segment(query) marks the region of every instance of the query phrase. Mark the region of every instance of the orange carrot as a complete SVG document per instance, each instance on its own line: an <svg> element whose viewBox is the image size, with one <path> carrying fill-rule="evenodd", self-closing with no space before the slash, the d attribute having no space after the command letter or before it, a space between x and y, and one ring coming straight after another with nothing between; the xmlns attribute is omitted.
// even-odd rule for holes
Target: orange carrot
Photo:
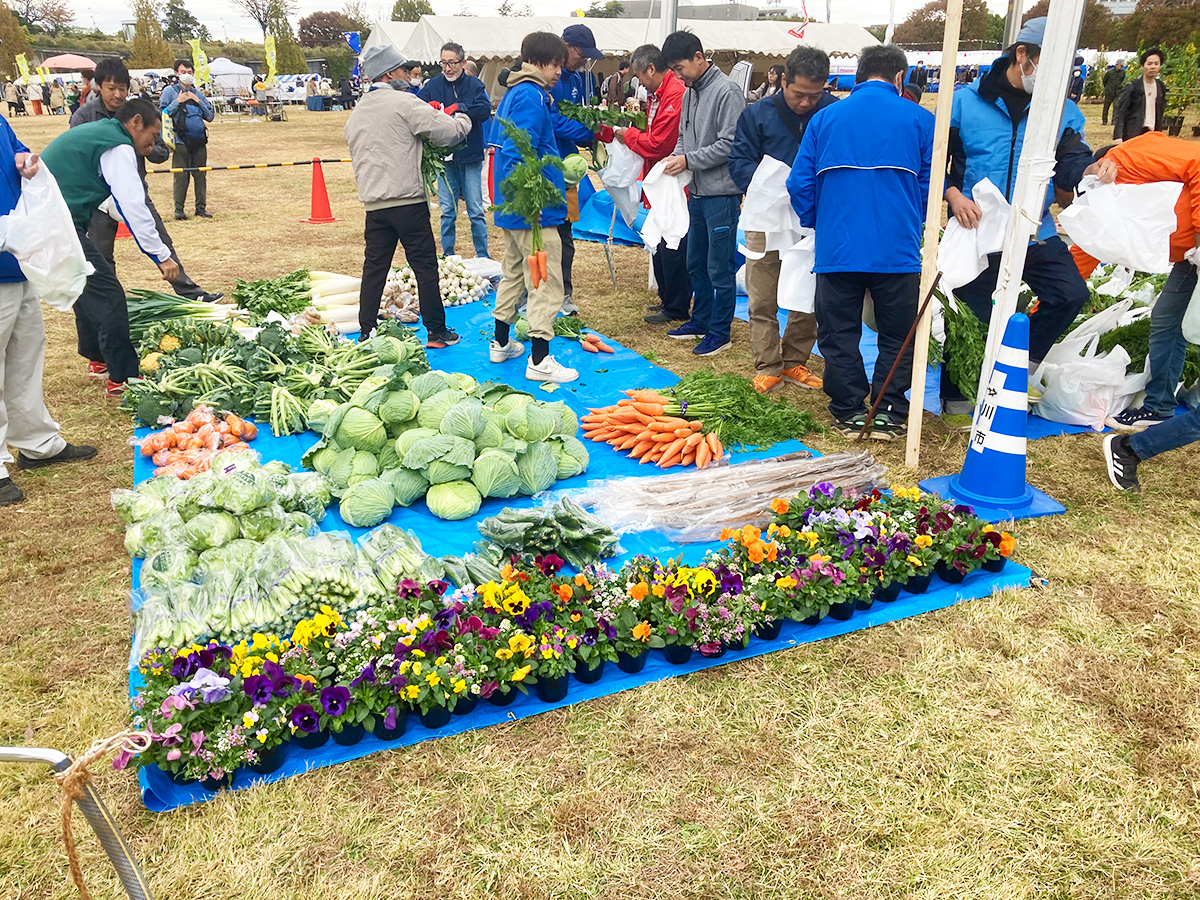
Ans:
<svg viewBox="0 0 1200 900"><path fill-rule="evenodd" d="M633 446L630 453L631 458L638 459L655 446L653 441L643 440Z"/></svg>
<svg viewBox="0 0 1200 900"><path fill-rule="evenodd" d="M633 408L645 415L653 417L661 417L664 413L664 404L656 402L640 401L636 401L632 404Z"/></svg>
<svg viewBox="0 0 1200 900"><path fill-rule="evenodd" d="M723 446L715 434L710 432L707 436L707 441L713 454L713 459L716 460L720 459L723 455Z"/></svg>
<svg viewBox="0 0 1200 900"><path fill-rule="evenodd" d="M692 435L693 433L691 429L686 427L675 428L673 432L678 438L686 438Z"/></svg>
<svg viewBox="0 0 1200 900"><path fill-rule="evenodd" d="M595 347L591 344L586 342L581 342L580 346L581 346L584 351L591 353L599 353L600 351Z"/></svg>
<svg viewBox="0 0 1200 900"><path fill-rule="evenodd" d="M592 344L598 351L605 353L614 353L614 349L611 346L599 341L597 341Z"/></svg>
<svg viewBox="0 0 1200 900"><path fill-rule="evenodd" d="M527 256L527 263L530 273L531 281L533 289L537 289L540 282L540 272L535 253Z"/></svg>
<svg viewBox="0 0 1200 900"><path fill-rule="evenodd" d="M697 433L693 433L687 437L685 444L685 449L688 450L695 451L700 443L704 439L703 435Z"/></svg>
<svg viewBox="0 0 1200 900"><path fill-rule="evenodd" d="M630 398L624 398L619 400L617 404L618 407L624 407L631 406L636 402Z"/></svg>
<svg viewBox="0 0 1200 900"><path fill-rule="evenodd" d="M665 468L679 461L682 456L684 444L684 439L678 439L667 446L658 464L660 468Z"/></svg>
<svg viewBox="0 0 1200 900"><path fill-rule="evenodd" d="M536 257L540 279L542 281L548 281L548 257L545 250L537 250Z"/></svg>
<svg viewBox="0 0 1200 900"><path fill-rule="evenodd" d="M702 469L706 467L712 457L711 450L707 441L701 441L697 447L695 461L698 468Z"/></svg>
<svg viewBox="0 0 1200 900"><path fill-rule="evenodd" d="M617 445L617 450L628 450L635 446L639 441L637 434L627 436L621 443Z"/></svg>
<svg viewBox="0 0 1200 900"><path fill-rule="evenodd" d="M696 451L692 450L688 450L682 455L681 464L685 466L692 465L696 458Z"/></svg>
<svg viewBox="0 0 1200 900"><path fill-rule="evenodd" d="M257 436L257 427L254 423L247 421L243 421L243 427L240 435L243 441L248 442L254 440Z"/></svg>
<svg viewBox="0 0 1200 900"><path fill-rule="evenodd" d="M673 432L660 432L654 434L651 439L656 443L666 445L678 439Z"/></svg>

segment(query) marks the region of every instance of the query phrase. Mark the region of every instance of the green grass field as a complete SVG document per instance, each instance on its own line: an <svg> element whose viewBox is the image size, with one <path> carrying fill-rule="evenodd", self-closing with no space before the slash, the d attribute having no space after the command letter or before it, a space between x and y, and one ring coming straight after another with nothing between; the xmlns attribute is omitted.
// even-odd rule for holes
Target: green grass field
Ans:
<svg viewBox="0 0 1200 900"><path fill-rule="evenodd" d="M96 780L161 898L657 898L881 898L1011 900L1066 898L1194 898L1200 895L1200 515L1195 446L1143 466L1144 495L1123 497L1109 487L1094 434L1039 440L1029 446L1029 480L1068 505L1066 516L1019 524L1017 558L1049 582L902 622L652 685L509 725L422 743L159 816L142 808L133 772L99 771ZM0 511L0 571L7 625L0 627L0 743L51 746L72 753L126 726L130 567L108 492L131 484L130 423L85 375L70 316L47 311L46 395L68 439L100 446L96 461L17 476L29 501ZM188 271L209 290L231 291L235 278L271 277L303 266L357 274L361 266L363 218L348 164L325 170L336 225L307 226L310 169L288 168L209 174L210 221L173 222L170 176L152 176L152 189ZM0 765L0 896L25 900L74 897L59 834L59 794L46 769ZM647 257L639 249L617 248L618 287L612 288L600 246L581 242L576 260L576 297L586 322L681 374L699 365L688 350L643 323ZM209 146L213 165L344 156L343 114L293 112L288 123L217 122ZM921 476L954 471L963 458L965 440L927 418ZM94 836L79 821L80 849L93 897L120 897L120 888ZM123 240L117 264L126 288L159 286L156 269ZM18 119L15 131L36 150L66 126L65 119ZM722 371L751 371L746 325L734 322L734 349L712 363ZM896 481L910 481L901 446L874 446ZM788 387L789 397L827 421L822 395ZM1105 144L1097 105L1088 105L1089 142ZM845 449L846 441L830 435L813 440L820 451ZM470 242L461 216L459 249Z"/></svg>

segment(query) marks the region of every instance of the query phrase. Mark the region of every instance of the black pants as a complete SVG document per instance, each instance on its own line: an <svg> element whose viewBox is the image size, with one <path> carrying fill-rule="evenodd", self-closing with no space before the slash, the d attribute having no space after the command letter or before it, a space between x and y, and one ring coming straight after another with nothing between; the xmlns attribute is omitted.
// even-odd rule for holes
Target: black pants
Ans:
<svg viewBox="0 0 1200 900"><path fill-rule="evenodd" d="M428 332L434 334L445 329L445 312L440 293L436 245L431 227L429 209L425 201L414 204L367 211L365 217L365 251L360 298L359 322L362 336L366 336L376 327L382 294L392 263L398 241L403 247L408 265L412 268L417 282L421 318Z"/></svg>
<svg viewBox="0 0 1200 900"><path fill-rule="evenodd" d="M652 258L655 278L663 313L672 319L689 319L691 312L691 303L693 291L687 263L687 239L685 235L676 250L667 249L665 242L660 242Z"/></svg>
<svg viewBox="0 0 1200 900"><path fill-rule="evenodd" d="M207 293L186 274L176 252L171 239L159 214L147 195L146 200L147 206L154 219L159 236L171 251L173 259L179 267L179 278L170 284L177 295L197 301ZM93 214L87 233L96 249L115 267L114 253L118 222L107 214L98 211Z"/></svg>
<svg viewBox="0 0 1200 900"><path fill-rule="evenodd" d="M897 358L901 346L917 315L920 273L905 274L847 272L817 274L815 304L820 352L825 361L824 390L830 399L829 410L836 419L845 420L867 411L865 402L869 392L872 403L879 395L879 390ZM910 345L892 377L879 408L897 420L907 417L908 401L904 395L911 382L912 350ZM868 385L859 345L861 338L863 304L866 290L870 290L874 302L879 351L872 380Z"/></svg>
<svg viewBox="0 0 1200 900"><path fill-rule="evenodd" d="M575 247L573 235L573 222L565 222L557 226L562 245L562 269L564 297L569 298L573 296L572 281L572 266L575 253Z"/></svg>
<svg viewBox="0 0 1200 900"><path fill-rule="evenodd" d="M117 278L114 266L93 244L86 234L79 230L78 235L86 260L95 267L95 272L88 277L83 291L72 308L76 319L79 355L89 360L106 363L111 381L123 382L138 375L139 364L136 352L131 341L125 291Z"/></svg>
<svg viewBox="0 0 1200 900"><path fill-rule="evenodd" d="M1057 340L1070 326L1089 298L1089 291L1065 243L1056 235L1043 242L1029 244L1022 278L1038 298L1037 312L1030 316L1030 336L1029 359L1034 363L1041 361ZM973 281L955 290L956 298L966 304L982 322L989 323L992 309L992 295L997 284L1001 254L997 253L989 256L987 269ZM962 394L949 378L942 377L941 399L954 401L963 399Z"/></svg>
<svg viewBox="0 0 1200 900"><path fill-rule="evenodd" d="M1110 95L1106 93L1104 96L1102 114L1102 125L1109 125L1109 110L1116 101L1118 97L1116 94Z"/></svg>

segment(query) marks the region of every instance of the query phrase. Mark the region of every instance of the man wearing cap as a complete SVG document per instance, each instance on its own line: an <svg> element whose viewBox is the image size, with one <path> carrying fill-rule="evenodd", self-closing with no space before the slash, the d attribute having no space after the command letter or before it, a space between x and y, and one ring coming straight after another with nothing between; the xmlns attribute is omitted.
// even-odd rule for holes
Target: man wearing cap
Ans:
<svg viewBox="0 0 1200 900"><path fill-rule="evenodd" d="M963 227L976 228L982 212L971 196L973 188L986 177L1012 201L1046 24L1045 16L1026 21L1015 42L981 79L954 93L949 142L949 166L945 194L949 210ZM1085 174L1095 174L1111 182L1116 166L1093 162L1092 153L1083 138L1085 118L1073 101L1065 100L1056 149L1052 184L1048 186L1039 229L1029 246L1022 277L1038 297L1037 310L1030 317L1029 369L1034 370L1061 334L1070 326L1090 295L1065 243L1059 238L1049 207L1054 200L1054 188L1072 192ZM953 291L983 322L989 322L1002 254L990 254L987 269L972 282ZM952 429L969 430L973 405L949 378L942 378L943 419Z"/></svg>
<svg viewBox="0 0 1200 900"><path fill-rule="evenodd" d="M427 330L427 347L438 349L457 343L460 337L446 326L444 306L440 294L436 248L431 227L427 197L421 171L423 137L442 147L456 146L468 136L474 124L466 112L436 110L411 91L393 90L390 80L404 77L408 61L391 45L380 45L370 48L362 57L361 74L370 87L357 103L343 130L350 150L358 194L366 209L364 232L365 246L359 317L361 335L364 339L376 327L382 294L398 242L403 246L406 258L416 277L421 318Z"/></svg>
<svg viewBox="0 0 1200 900"><path fill-rule="evenodd" d="M611 141L611 130L601 129L604 134L598 135L581 123L558 112L557 104L564 101L580 105L594 105L598 100L595 78L585 67L588 60L601 60L605 55L597 48L592 30L584 24L575 24L563 29L562 38L568 48L568 57L559 80L549 91L554 103L553 123L560 156L564 158L578 152L578 147L591 145L599 136ZM562 241L562 265L564 298L562 311L572 316L579 311L573 300L572 266L574 254L573 223L579 219L578 187L573 187L566 191L568 219L557 228Z"/></svg>

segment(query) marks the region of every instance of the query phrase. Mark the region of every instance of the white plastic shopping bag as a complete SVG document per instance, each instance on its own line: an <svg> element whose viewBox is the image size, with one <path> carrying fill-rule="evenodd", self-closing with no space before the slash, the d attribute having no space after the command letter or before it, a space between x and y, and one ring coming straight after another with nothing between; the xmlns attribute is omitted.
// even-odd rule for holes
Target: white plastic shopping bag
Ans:
<svg viewBox="0 0 1200 900"><path fill-rule="evenodd" d="M1003 249L1004 238L1011 212L1011 206L1000 191L990 180L985 177L972 188L972 198L980 208L982 215L976 227L972 229L965 228L952 216L949 221L939 244L937 261L938 269L942 274L940 284L943 289L951 291L975 280L987 267L987 256Z"/></svg>
<svg viewBox="0 0 1200 900"><path fill-rule="evenodd" d="M19 263L26 278L41 300L49 306L62 311L71 309L84 287L88 276L94 272L94 267L86 261L70 213L53 176L45 165L40 165L34 178L21 180L21 194L13 211L0 219L0 250L12 253Z"/></svg>
<svg viewBox="0 0 1200 900"><path fill-rule="evenodd" d="M651 205L649 212L644 222L641 233L647 249L654 254L659 243L665 241L668 249L677 250L681 241L688 233L690 222L685 187L690 183L692 173L688 170L672 177L665 174L665 159L655 165L642 182L642 189Z"/></svg>
<svg viewBox="0 0 1200 900"><path fill-rule="evenodd" d="M1169 259L1170 237L1177 225L1174 208L1183 186L1176 182L1159 182L1148 184L1102 184L1093 176L1087 176L1080 184L1076 198L1070 206L1059 214L1059 223L1072 241L1088 254L1105 263L1116 263L1141 272L1168 273L1172 265Z"/></svg>
<svg viewBox="0 0 1200 900"><path fill-rule="evenodd" d="M770 156L764 156L748 186L739 221L739 229L745 232L762 232L766 237L765 250L761 253L749 251L744 246L738 249L749 258L761 258L766 252L777 251L783 253L791 250L800 240L804 233L793 207L785 184L791 168L781 161Z"/></svg>
<svg viewBox="0 0 1200 900"><path fill-rule="evenodd" d="M1194 289L1181 324L1183 337L1191 344L1200 344L1200 280L1198 280L1197 285ZM1197 265L1196 257L1200 255L1200 248L1188 251L1186 258L1193 266Z"/></svg>
<svg viewBox="0 0 1200 900"><path fill-rule="evenodd" d="M782 253L778 283L777 301L779 308L809 313L814 312L816 277L812 270L815 260L815 232L811 229L802 229L803 235L794 245Z"/></svg>
<svg viewBox="0 0 1200 900"><path fill-rule="evenodd" d="M607 164L598 174L628 226L632 226L636 218L641 191L638 184L643 165L643 158L620 141L614 141L607 145L608 155Z"/></svg>

